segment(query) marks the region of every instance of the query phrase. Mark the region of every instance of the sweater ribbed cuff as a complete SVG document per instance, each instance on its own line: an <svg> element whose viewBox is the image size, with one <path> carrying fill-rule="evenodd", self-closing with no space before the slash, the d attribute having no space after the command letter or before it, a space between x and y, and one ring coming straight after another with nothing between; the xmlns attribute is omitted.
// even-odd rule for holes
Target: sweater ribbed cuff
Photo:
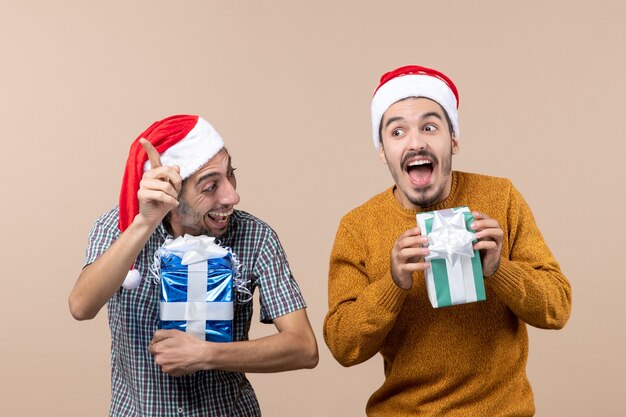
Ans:
<svg viewBox="0 0 626 417"><path fill-rule="evenodd" d="M378 291L379 296L378 303L384 308L393 313L399 312L409 291L401 288L395 284L390 274L376 282L379 286Z"/></svg>
<svg viewBox="0 0 626 417"><path fill-rule="evenodd" d="M507 294L512 296L519 297L523 295L524 290L522 277L512 261L502 258L499 266L496 272L485 280L485 281L496 293Z"/></svg>

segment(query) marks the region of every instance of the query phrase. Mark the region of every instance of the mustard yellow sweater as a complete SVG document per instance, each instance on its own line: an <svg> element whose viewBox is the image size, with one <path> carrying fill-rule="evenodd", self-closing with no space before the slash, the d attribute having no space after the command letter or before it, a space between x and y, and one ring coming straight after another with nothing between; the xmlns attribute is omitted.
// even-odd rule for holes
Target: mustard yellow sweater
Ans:
<svg viewBox="0 0 626 417"><path fill-rule="evenodd" d="M423 273L415 273L413 289L404 290L396 286L390 274L390 253L397 236L416 225L416 211L404 209L394 197L392 187L345 215L340 223L330 261L329 282L329 310L324 323L325 340L334 357L344 366L359 364L380 352L384 360L385 382L370 398L366 406L367 416L534 416L533 394L525 372L528 350L527 324L540 328L558 329L564 326L569 317L571 306L571 288L545 243L527 204L509 180L454 171L451 195L444 201L423 211L436 210L464 205L497 219L505 234L498 272L485 280L487 301L434 309L428 300Z"/></svg>

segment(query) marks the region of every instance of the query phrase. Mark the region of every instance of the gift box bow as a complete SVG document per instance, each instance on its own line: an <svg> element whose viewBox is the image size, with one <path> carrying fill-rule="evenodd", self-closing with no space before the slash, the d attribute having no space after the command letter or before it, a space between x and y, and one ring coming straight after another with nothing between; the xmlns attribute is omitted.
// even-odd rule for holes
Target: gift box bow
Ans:
<svg viewBox="0 0 626 417"><path fill-rule="evenodd" d="M428 235L429 245L428 247L430 252L425 260L438 259L444 259L452 265L454 265L463 257L473 258L474 254L472 243L475 239L474 233L467 231L463 212L451 210L441 210L433 212L432 228Z"/></svg>
<svg viewBox="0 0 626 417"><path fill-rule="evenodd" d="M200 236L194 236L186 234L164 244L162 248L167 251L176 255L183 260L180 262L184 265L188 265L210 259L221 258L228 254L228 250L215 243L215 238L202 235Z"/></svg>

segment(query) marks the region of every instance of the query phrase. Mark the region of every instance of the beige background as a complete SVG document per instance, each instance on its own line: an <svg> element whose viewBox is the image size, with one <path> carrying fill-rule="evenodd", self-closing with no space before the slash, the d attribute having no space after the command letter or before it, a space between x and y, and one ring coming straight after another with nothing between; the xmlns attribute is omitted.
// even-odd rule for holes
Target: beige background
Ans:
<svg viewBox="0 0 626 417"><path fill-rule="evenodd" d="M308 311L320 345L320 365L314 370L251 376L266 416L360 416L369 395L382 382L382 361L379 357L345 370L333 360L322 339L328 259L339 217L392 183L386 167L379 162L370 140L369 100L381 73L403 64L434 66L451 76L460 89L461 152L453 162L455 168L511 178L529 202L546 239L573 285L574 305L570 322L562 332L531 330L529 369L539 416L624 416L626 361L624 249L624 117L626 89L626 3L621 1L386 1L124 1L90 2L84 1L0 0L0 102L2 190L2 269L0 313L0 414L8 416L106 416L110 399L109 334L104 310L91 322L74 322L65 301L81 268L87 235L95 218L115 205L129 142L153 121L174 113L199 113L212 122L225 138L234 158L242 198L240 206L269 222L278 231L310 307ZM271 331L273 327L253 323L255 337Z"/></svg>

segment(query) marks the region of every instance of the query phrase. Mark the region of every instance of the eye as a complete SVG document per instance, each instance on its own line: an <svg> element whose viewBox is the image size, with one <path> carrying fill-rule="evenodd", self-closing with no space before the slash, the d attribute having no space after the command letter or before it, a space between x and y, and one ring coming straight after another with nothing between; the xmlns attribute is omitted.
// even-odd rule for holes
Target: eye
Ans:
<svg viewBox="0 0 626 417"><path fill-rule="evenodd" d="M227 174L228 177L234 177L235 174L234 173L236 169L237 168L231 168Z"/></svg>
<svg viewBox="0 0 626 417"><path fill-rule="evenodd" d="M216 184L214 183L212 183L210 184L201 191L204 193L209 193L215 190L216 188Z"/></svg>
<svg viewBox="0 0 626 417"><path fill-rule="evenodd" d="M404 130L400 128L397 128L392 130L391 135L394 137L399 137L403 135L404 135L405 131Z"/></svg>
<svg viewBox="0 0 626 417"><path fill-rule="evenodd" d="M438 129L436 125L431 123L424 125L423 130L426 132L436 132Z"/></svg>

